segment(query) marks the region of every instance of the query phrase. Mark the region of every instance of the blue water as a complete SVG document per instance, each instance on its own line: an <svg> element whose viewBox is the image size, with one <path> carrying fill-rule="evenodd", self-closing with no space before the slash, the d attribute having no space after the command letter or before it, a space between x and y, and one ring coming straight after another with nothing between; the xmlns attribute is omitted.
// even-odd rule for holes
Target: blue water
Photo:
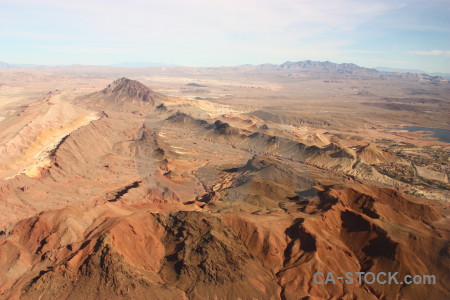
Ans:
<svg viewBox="0 0 450 300"><path fill-rule="evenodd" d="M430 132L430 136L433 137L437 138L439 141L443 142L450 143L450 130L445 129L433 128L422 127L412 126L406 126L402 128L400 128L411 132L416 132L421 131Z"/></svg>

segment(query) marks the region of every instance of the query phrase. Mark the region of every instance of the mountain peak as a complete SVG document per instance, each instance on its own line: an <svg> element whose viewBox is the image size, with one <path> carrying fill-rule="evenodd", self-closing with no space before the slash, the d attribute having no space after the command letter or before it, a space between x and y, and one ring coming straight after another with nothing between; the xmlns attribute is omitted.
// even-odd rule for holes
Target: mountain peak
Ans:
<svg viewBox="0 0 450 300"><path fill-rule="evenodd" d="M138 81L122 77L122 78L115 80L104 89L100 93L105 95L112 96L117 99L120 98L124 98L143 101L144 102L149 102L154 105L154 101L158 94L154 92L146 86Z"/></svg>
<svg viewBox="0 0 450 300"><path fill-rule="evenodd" d="M343 63L339 64L328 61L323 62L307 60L305 61L292 62L288 61L279 66L283 69L298 69L320 71L324 71L338 73L358 74L361 73L379 73L376 69L362 67L352 63Z"/></svg>
<svg viewBox="0 0 450 300"><path fill-rule="evenodd" d="M109 84L106 88L101 91L104 93L114 93L125 90L132 91L137 91L146 92L151 91L148 87L138 81L129 79L125 77L123 77L116 80Z"/></svg>

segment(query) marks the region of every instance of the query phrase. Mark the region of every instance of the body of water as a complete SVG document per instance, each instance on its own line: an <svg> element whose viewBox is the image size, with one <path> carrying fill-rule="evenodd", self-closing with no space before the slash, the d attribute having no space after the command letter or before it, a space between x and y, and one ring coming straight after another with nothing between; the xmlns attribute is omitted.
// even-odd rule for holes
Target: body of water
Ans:
<svg viewBox="0 0 450 300"><path fill-rule="evenodd" d="M450 130L446 129L434 128L423 127L413 126L406 126L401 128L401 129L406 130L410 132L415 132L422 131L429 132L431 137L436 137L439 141L443 142L450 143Z"/></svg>

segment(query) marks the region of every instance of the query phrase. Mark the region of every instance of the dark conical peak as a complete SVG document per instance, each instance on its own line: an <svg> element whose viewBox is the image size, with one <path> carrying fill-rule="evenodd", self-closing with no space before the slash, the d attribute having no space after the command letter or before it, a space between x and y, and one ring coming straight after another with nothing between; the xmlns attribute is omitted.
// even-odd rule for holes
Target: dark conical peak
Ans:
<svg viewBox="0 0 450 300"><path fill-rule="evenodd" d="M114 81L105 88L102 92L107 93L114 93L119 92L125 90L146 91L150 91L150 89L141 83L135 80L128 79L128 78L123 77Z"/></svg>
<svg viewBox="0 0 450 300"><path fill-rule="evenodd" d="M113 95L122 98L124 97L132 99L137 99L146 102L150 102L154 104L154 99L156 98L157 94L143 84L135 80L132 80L124 77L114 81L101 91L102 94Z"/></svg>

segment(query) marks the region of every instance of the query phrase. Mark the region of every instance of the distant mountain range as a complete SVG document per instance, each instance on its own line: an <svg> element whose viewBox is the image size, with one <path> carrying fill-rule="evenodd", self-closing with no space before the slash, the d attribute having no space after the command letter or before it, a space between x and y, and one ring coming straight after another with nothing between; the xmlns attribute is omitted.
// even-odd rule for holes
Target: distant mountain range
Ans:
<svg viewBox="0 0 450 300"><path fill-rule="evenodd" d="M423 70L413 69L409 69L393 68L378 66L380 67L375 67L376 70L384 72L388 72L405 73L411 73L426 74L434 76L439 76L450 79L450 73L433 72L431 73L427 72Z"/></svg>
<svg viewBox="0 0 450 300"><path fill-rule="evenodd" d="M223 70L238 69L244 71L260 70L261 71L292 71L310 74L315 73L323 75L330 74L348 76L357 76L357 75L374 77L372 76L399 76L403 78L410 77L418 77L418 75L437 76L450 79L450 73L441 73L437 72L431 73L417 69L405 69L385 67L380 66L375 68L370 68L362 67L352 63L343 63L339 64L327 61L323 62L307 60L306 61L292 62L288 61L279 65L269 63L258 65L245 65L226 67L206 67L206 69ZM106 67L134 68L159 67L183 67L178 65L152 62L122 62L103 66ZM12 64L0 61L0 68L25 68L48 67L56 67L32 64ZM401 75L396 75L392 73L398 73ZM70 67L68 65L63 67Z"/></svg>
<svg viewBox="0 0 450 300"><path fill-rule="evenodd" d="M8 68L25 67L39 67L39 65L29 64L11 64L4 62L0 61L0 68Z"/></svg>
<svg viewBox="0 0 450 300"><path fill-rule="evenodd" d="M171 64L158 63L150 62L120 62L122 63L111 64L106 66L113 67L135 68L150 67L176 67L179 65ZM38 67L54 67L57 65L47 65L25 64L12 64L0 61L0 68L16 68L25 67L29 68ZM70 66L68 65L63 65L66 66Z"/></svg>
<svg viewBox="0 0 450 300"><path fill-rule="evenodd" d="M170 64L159 63L149 62L121 62L123 63L118 63L109 65L109 66L114 67L121 67L132 68L151 67L176 67L180 65Z"/></svg>

